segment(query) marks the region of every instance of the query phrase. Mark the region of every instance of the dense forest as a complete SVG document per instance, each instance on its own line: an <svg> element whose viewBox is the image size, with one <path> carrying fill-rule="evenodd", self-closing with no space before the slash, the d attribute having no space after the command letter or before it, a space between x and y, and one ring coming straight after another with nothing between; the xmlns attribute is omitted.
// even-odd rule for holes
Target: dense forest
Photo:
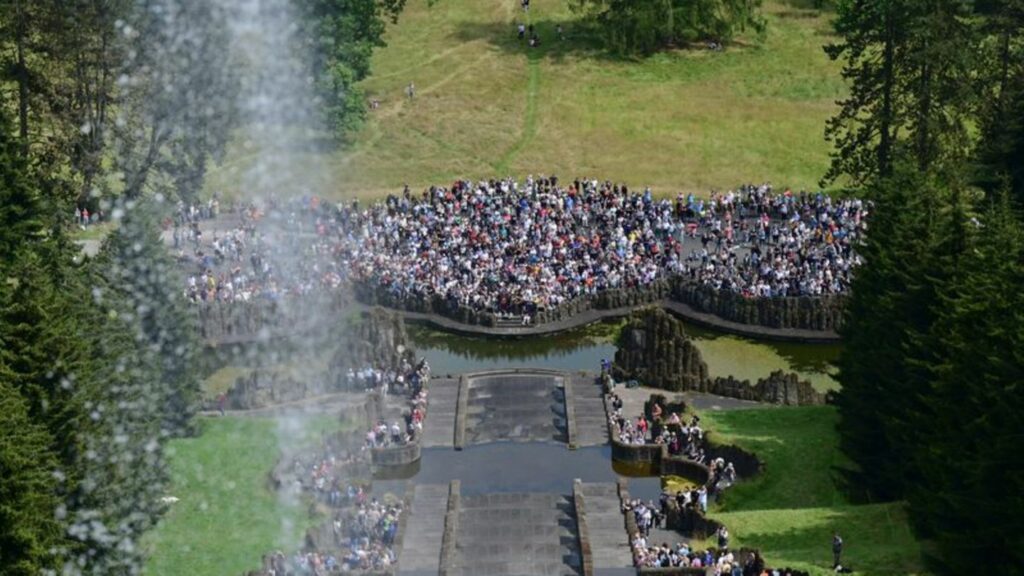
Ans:
<svg viewBox="0 0 1024 576"><path fill-rule="evenodd" d="M866 262L854 280L839 368L842 447L855 466L845 472L851 488L871 500L906 500L915 530L929 545L933 569L940 574L971 574L981 564L1019 566L1024 559L1024 510L1019 494L1024 485L1024 464L1012 454L1022 430L1024 355L1024 184L1021 172L1024 152L1024 3L1019 0L954 1L888 0L846 0L838 3L835 25L839 40L826 49L841 65L852 90L825 132L836 147L827 180L848 183L875 203L868 238L861 250Z"/></svg>
<svg viewBox="0 0 1024 576"><path fill-rule="evenodd" d="M235 94L239 81L228 34L232 3L201 0L3 0L0 4L0 474L0 573L7 575L68 574L135 574L141 571L143 551L138 539L163 513L168 477L163 450L166 440L193 433L192 417L200 399L193 320L178 289L178 269L160 238L160 224L180 201L193 202L201 193L207 166L221 157L238 122ZM369 57L382 42L385 26L399 15L403 0L319 0L301 3L296 39L304 45L328 136L339 141L361 121L364 103L355 83L369 74ZM97 256L83 259L70 235L76 207L118 222Z"/></svg>

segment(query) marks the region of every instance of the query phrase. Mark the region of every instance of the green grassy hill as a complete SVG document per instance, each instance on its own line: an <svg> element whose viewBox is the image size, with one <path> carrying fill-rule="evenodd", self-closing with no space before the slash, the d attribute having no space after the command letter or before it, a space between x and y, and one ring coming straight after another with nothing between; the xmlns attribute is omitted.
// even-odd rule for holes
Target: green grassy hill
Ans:
<svg viewBox="0 0 1024 576"><path fill-rule="evenodd" d="M860 574L881 575L902 575L923 573L921 546L912 535L902 503L860 505L850 502L837 487L836 467L846 463L838 448L838 436L835 427L838 416L833 406L774 408L701 413L717 442L735 443L758 454L766 465L762 474L727 491L722 502L713 508L711 516L728 526L735 546L748 546L762 550L771 565L797 568L823 575L831 573L831 540L833 531L839 531L844 540L844 563Z"/></svg>
<svg viewBox="0 0 1024 576"><path fill-rule="evenodd" d="M564 178L582 176L611 179L668 193L729 188L741 182L769 180L778 185L813 188L828 165L828 147L823 138L824 125L845 90L837 69L820 48L829 38L829 14L807 8L804 0L767 0L768 36L761 46L742 41L722 53L698 49L662 53L640 61L615 58L598 48L563 0L538 0L526 17L516 0L442 0L429 8L426 0L411 0L400 21L387 34L388 47L377 51L365 91L381 103L347 149L319 158L323 173L321 193L337 198L381 196L407 183L417 188L458 178L557 173ZM236 149L210 178L209 187L230 192L236 186L238 170L252 157ZM543 45L533 50L516 39L515 22L535 23ZM410 81L416 83L416 98L410 102L403 93ZM560 41L555 30L562 24L566 38Z"/></svg>

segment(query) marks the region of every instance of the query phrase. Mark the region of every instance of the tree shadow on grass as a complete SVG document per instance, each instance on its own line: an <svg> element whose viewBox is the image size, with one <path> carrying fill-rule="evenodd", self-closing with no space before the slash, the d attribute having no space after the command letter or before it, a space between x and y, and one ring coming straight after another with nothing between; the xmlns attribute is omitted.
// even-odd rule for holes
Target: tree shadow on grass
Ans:
<svg viewBox="0 0 1024 576"><path fill-rule="evenodd" d="M608 49L602 40L598 29L592 24L580 19L566 21L550 19L540 19L534 20L519 18L506 23L494 22L463 22L451 36L452 42L486 41L492 46L506 53L526 55L530 60L546 60L559 64L569 60L590 59L598 61L628 63L640 63L648 56L625 54ZM522 40L518 38L518 23L531 24L540 42L539 46L530 47L528 31ZM667 47L663 52L681 49L698 51L705 49L698 43L691 47ZM561 35L558 30L560 24L563 28Z"/></svg>
<svg viewBox="0 0 1024 576"><path fill-rule="evenodd" d="M633 61L639 59L614 53L605 48L594 30L587 24L581 21L558 21L550 19L529 20L518 18L510 22L465 22L459 25L452 35L452 41L462 42L485 41L495 48L507 53L525 55L531 59L545 59L560 63L569 58L586 58L609 61ZM518 39L518 24L531 25L540 42L538 47L530 47L528 32L523 39ZM563 29L562 35L557 31L560 24Z"/></svg>

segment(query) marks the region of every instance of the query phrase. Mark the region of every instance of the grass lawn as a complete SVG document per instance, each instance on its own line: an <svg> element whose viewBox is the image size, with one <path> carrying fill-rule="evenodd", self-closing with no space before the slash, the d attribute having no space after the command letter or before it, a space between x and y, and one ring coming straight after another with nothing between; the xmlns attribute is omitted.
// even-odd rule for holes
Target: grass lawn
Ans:
<svg viewBox="0 0 1024 576"><path fill-rule="evenodd" d="M239 574L258 568L262 554L279 549L293 550L298 547L306 529L316 522L309 517L306 503L280 496L268 487L268 475L284 449L316 442L324 432L340 426L336 418L325 416L303 416L304 420L230 416L200 420L201 433L198 437L172 441L167 452L173 480L170 494L179 498L144 542L150 557L144 572L151 576L203 575L216 576Z"/></svg>
<svg viewBox="0 0 1024 576"><path fill-rule="evenodd" d="M78 225L73 228L69 235L71 239L77 241L90 240L103 241L111 232L117 228L117 223L109 221L104 221L85 227Z"/></svg>
<svg viewBox="0 0 1024 576"><path fill-rule="evenodd" d="M820 574L831 573L831 534L837 529L845 540L844 562L863 574L909 574L922 572L920 545L912 536L902 504L854 505L836 488L833 468L843 463L835 430L837 415L833 406L744 410L701 413L707 427L717 441L737 444L758 454L766 464L764 474L729 490L722 502L712 510L712 516L724 522L732 534L734 545L760 548L772 565L807 569Z"/></svg>
<svg viewBox="0 0 1024 576"><path fill-rule="evenodd" d="M526 20L517 0L444 0L429 8L426 0L410 0L397 25L387 31L388 46L375 52L372 75L362 84L368 95L382 102L350 145L340 152L294 158L290 163L297 175L317 174L318 192L334 198L375 197L398 190L406 182L415 188L450 182L454 178L557 173L564 178L587 176L626 182L667 194L682 191L703 192L744 182L769 180L777 184L812 188L828 166L828 147L823 138L824 125L845 90L837 69L820 48L829 38L829 14L807 9L800 0L768 0L764 6L769 31L763 46L745 43L722 52L687 50L659 54L640 61L615 58L598 48L577 22L566 0L547 0L532 4L528 20L537 26L543 46L532 50L517 41L514 22ZM243 171L255 156L240 143L208 178L209 190L237 191ZM416 99L408 101L402 91L412 81L417 87ZM555 30L561 23L568 38L559 42Z"/></svg>

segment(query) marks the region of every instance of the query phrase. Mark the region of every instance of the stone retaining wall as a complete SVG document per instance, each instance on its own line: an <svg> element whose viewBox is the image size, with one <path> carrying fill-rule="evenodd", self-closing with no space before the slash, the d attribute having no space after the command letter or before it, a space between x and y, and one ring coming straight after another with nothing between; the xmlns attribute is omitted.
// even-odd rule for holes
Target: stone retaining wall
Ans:
<svg viewBox="0 0 1024 576"><path fill-rule="evenodd" d="M846 296L751 298L710 287L682 277L659 279L646 286L606 290L592 296L574 298L557 306L539 309L533 314L532 324L541 325L565 321L589 310L608 310L652 304L668 299L688 305L697 311L740 324L773 328L833 332L842 325ZM194 307L200 334L207 342L215 344L252 341L312 331L324 324L324 320L352 302L344 289L320 296L289 299L285 301L223 302L198 303ZM423 314L435 314L463 324L492 327L498 324L496 315L491 311L474 309L437 295L426 297L401 297L380 286L365 282L355 282L352 286L355 299L364 304Z"/></svg>
<svg viewBox="0 0 1024 576"><path fill-rule="evenodd" d="M450 576L457 572L456 560L457 550L457 538L461 505L461 484L459 480L451 480L449 487L449 494L445 516L440 557L439 576Z"/></svg>
<svg viewBox="0 0 1024 576"><path fill-rule="evenodd" d="M637 445L624 443L618 440L619 432L618 425L609 418L608 425L613 460L621 462L651 464L660 475L672 475L682 477L703 485L710 481L711 475L709 467L703 464L684 457L670 455L667 444L647 444ZM722 445L711 442L705 434L703 446L708 461L721 457L732 464L739 478L750 478L760 473L763 469L763 462L754 454L734 445ZM602 396L606 418L611 414L606 394ZM664 397L660 395L652 395L652 397Z"/></svg>
<svg viewBox="0 0 1024 576"><path fill-rule="evenodd" d="M371 460L374 466L404 466L417 462L421 457L421 445L418 438L404 445L381 448L375 448L371 449Z"/></svg>
<svg viewBox="0 0 1024 576"><path fill-rule="evenodd" d="M579 548L581 560L582 576L593 576L594 572L592 544L591 544L586 516L585 500L582 488L582 483L580 479L575 479L573 483L573 501L577 525L577 543Z"/></svg>
<svg viewBox="0 0 1024 576"><path fill-rule="evenodd" d="M659 278L646 286L604 290L592 296L574 298L557 306L539 309L533 315L533 323L538 325L563 321L589 310L605 310L646 305L669 299L689 305L697 311L715 315L722 319L743 324L781 329L795 329L828 332L838 329L842 323L846 297L837 295L810 297L747 298L729 291L717 290L686 277ZM385 288L366 282L354 283L355 299L369 305L379 305L412 312L440 315L462 323L490 327L497 325L495 314L490 311L474 309L436 295L425 297L402 297L390 292Z"/></svg>
<svg viewBox="0 0 1024 576"><path fill-rule="evenodd" d="M334 293L275 301L262 300L246 302L200 302L190 306L195 316L200 336L209 344L215 345L258 341L311 332L322 327L352 301L341 290Z"/></svg>

